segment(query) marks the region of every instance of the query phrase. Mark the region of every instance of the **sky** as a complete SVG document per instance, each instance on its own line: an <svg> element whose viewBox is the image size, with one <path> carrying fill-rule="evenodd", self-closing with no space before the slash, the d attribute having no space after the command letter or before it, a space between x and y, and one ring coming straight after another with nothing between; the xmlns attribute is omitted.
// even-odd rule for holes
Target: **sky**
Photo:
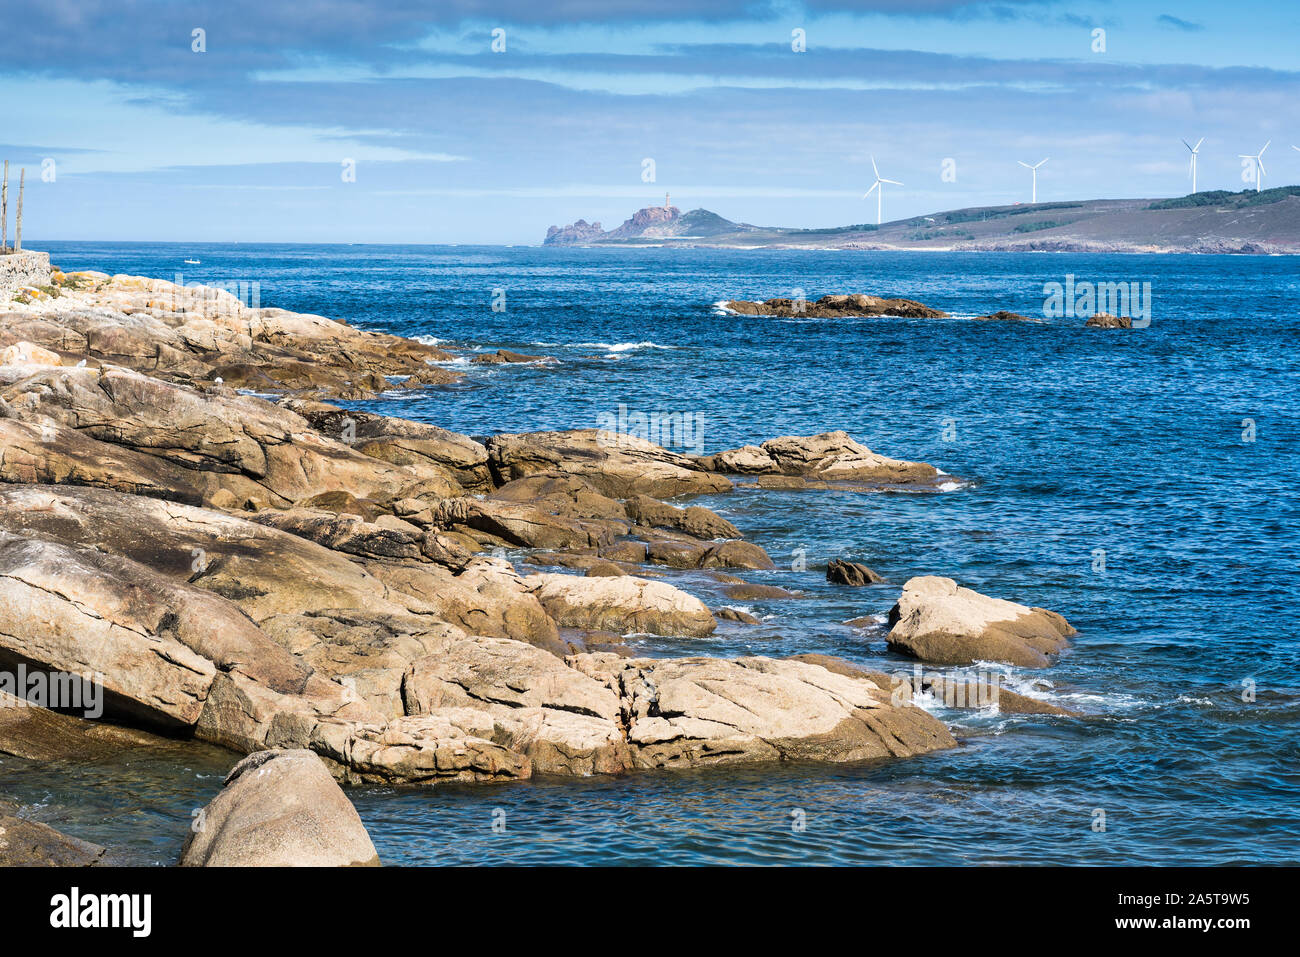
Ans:
<svg viewBox="0 0 1300 957"><path fill-rule="evenodd" d="M1085 0L1074 2L927 0L425 0L228 0L198 4L179 0L0 0L0 158L28 171L23 232L29 246L48 240L538 244L549 227L583 218L613 228L642 206L672 203L759 225L822 227L875 221L872 156L883 176L904 183L885 192L885 220L968 206L1029 201L1030 174L1017 163L1049 160L1038 173L1038 200L1179 196L1190 191L1189 153L1180 140L1199 141L1198 188L1245 189L1242 155L1265 146L1266 187L1300 181L1300 2L1225 3L1220 0Z"/></svg>

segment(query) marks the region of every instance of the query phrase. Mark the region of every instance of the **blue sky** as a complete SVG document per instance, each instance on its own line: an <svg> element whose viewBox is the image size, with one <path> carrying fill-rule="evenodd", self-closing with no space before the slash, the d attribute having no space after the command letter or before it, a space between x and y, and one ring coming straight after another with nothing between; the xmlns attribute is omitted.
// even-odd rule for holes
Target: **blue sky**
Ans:
<svg viewBox="0 0 1300 957"><path fill-rule="evenodd" d="M905 183L886 194L886 220L964 206L1028 200L1029 174L1016 163L1051 159L1039 172L1039 202L1076 198L1178 195L1189 191L1187 152L1178 140L1202 138L1198 187L1243 189L1240 153L1255 152L1268 140L1266 186L1300 181L1300 3L1202 0L965 3L960 0L628 0L365 2L361 0L231 0L206 4L156 0L0 0L0 157L29 169L24 228L29 239L204 241L537 243L548 226L583 218L612 227L669 191L680 208L704 207L736 220L768 225L827 226L874 220L870 155L885 176ZM504 52L493 51L493 30L504 30ZM791 49L794 30L803 30L806 50ZM203 30L206 51L194 52L194 30ZM355 162L355 182L343 180L345 160ZM644 160L654 160L654 182L644 180ZM1094 50L1097 29L1105 30L1105 51Z"/></svg>

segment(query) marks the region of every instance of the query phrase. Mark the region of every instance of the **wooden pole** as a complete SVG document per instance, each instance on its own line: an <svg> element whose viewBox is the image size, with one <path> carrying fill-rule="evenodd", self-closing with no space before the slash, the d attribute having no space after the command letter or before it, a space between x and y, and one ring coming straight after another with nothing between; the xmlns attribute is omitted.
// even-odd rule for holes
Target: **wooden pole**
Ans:
<svg viewBox="0 0 1300 957"><path fill-rule="evenodd" d="M3 178L0 182L0 254L5 253L7 246L7 183L8 161L4 160Z"/></svg>
<svg viewBox="0 0 1300 957"><path fill-rule="evenodd" d="M20 182L16 210L16 225L15 252L20 252L22 248L22 227L23 199L25 176L25 167L20 170Z"/></svg>

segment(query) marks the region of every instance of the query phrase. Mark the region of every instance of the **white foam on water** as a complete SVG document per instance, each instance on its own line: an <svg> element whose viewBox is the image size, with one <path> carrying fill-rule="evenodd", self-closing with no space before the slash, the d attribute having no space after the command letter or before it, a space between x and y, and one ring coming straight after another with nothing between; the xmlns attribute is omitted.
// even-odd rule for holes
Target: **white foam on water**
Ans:
<svg viewBox="0 0 1300 957"><path fill-rule="evenodd" d="M677 346L660 344L649 341L641 341L637 342L582 342L570 343L548 342L535 342L528 345L545 348L570 348L603 349L612 353L621 353L644 349L657 349L668 350L680 348Z"/></svg>
<svg viewBox="0 0 1300 957"><path fill-rule="evenodd" d="M413 341L430 346L438 346L448 341L448 340L429 335L422 335L413 336Z"/></svg>

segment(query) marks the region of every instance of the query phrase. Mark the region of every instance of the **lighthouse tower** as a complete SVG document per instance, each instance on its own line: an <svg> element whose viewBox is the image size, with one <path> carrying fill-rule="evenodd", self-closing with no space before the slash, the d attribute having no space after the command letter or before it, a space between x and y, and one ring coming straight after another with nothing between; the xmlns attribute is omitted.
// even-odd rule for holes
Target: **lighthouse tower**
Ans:
<svg viewBox="0 0 1300 957"><path fill-rule="evenodd" d="M670 195L667 191L665 195L665 199L664 208L669 209L671 205L670 202Z"/></svg>

